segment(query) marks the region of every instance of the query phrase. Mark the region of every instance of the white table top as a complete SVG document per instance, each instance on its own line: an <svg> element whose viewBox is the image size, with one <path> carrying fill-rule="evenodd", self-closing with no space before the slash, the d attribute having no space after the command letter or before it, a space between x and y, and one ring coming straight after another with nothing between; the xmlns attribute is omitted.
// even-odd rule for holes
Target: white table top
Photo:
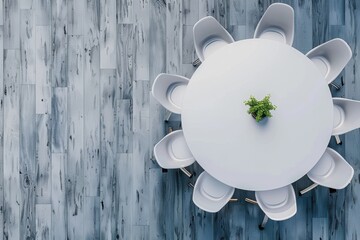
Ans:
<svg viewBox="0 0 360 240"><path fill-rule="evenodd" d="M324 152L330 139L333 125L333 108L331 95L329 89L320 72L307 57L292 47L275 41L259 39L249 39L230 44L222 48L206 59L196 71L189 82L183 102L182 113L182 126L187 143L196 160L209 174L228 185L245 190L269 190L287 185L297 180L306 174L316 163ZM243 104L252 95L261 100L267 94L271 95L270 101L278 107L272 113L273 117L258 124L247 112L248 107Z"/></svg>

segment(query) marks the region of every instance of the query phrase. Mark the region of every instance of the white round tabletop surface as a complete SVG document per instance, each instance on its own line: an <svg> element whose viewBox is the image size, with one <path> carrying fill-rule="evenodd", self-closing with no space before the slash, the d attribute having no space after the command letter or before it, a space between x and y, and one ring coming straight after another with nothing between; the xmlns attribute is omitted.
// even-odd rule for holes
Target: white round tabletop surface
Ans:
<svg viewBox="0 0 360 240"><path fill-rule="evenodd" d="M311 61L303 54L290 46L275 41L258 39L249 39L236 42L223 47L205 60L193 75L189 83L183 101L182 114L182 123L184 135L189 148L198 163L211 175L226 184L240 189L260 191L282 187L294 182L306 174L317 162L325 151L331 136L333 124L333 107L331 94L323 76ZM273 117L258 123L247 113L248 107L243 104L251 95L260 99L269 94L271 95L270 101L278 107L272 113Z"/></svg>

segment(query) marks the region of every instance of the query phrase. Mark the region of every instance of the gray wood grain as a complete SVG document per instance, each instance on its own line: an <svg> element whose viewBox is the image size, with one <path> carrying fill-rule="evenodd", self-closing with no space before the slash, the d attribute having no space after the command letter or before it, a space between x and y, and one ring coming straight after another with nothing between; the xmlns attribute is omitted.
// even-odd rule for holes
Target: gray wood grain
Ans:
<svg viewBox="0 0 360 240"><path fill-rule="evenodd" d="M135 1L133 2L135 30L135 40L136 46L135 50L134 73L134 79L139 80L149 80L149 0L145 0L141 1Z"/></svg>
<svg viewBox="0 0 360 240"><path fill-rule="evenodd" d="M4 46L4 49L19 49L20 45L20 30L19 25L20 17L20 13L18 0L3 0L4 4L4 30L3 28L4 34L4 38L3 42Z"/></svg>
<svg viewBox="0 0 360 240"><path fill-rule="evenodd" d="M117 0L117 23L122 24L127 23L125 24L132 23L133 23L133 0Z"/></svg>
<svg viewBox="0 0 360 240"><path fill-rule="evenodd" d="M0 240L3 240L4 224L4 159L3 161L4 153L4 104L0 104L0 160L1 158L0 165ZM0 83L0 96L0 102L4 103L4 58L3 39L4 35L3 34L3 26L0 26L0 80L1 78Z"/></svg>
<svg viewBox="0 0 360 240"><path fill-rule="evenodd" d="M104 0L100 2L100 68L105 69L116 69L116 41L117 37L116 28L116 0Z"/></svg>
<svg viewBox="0 0 360 240"><path fill-rule="evenodd" d="M105 70L101 70L101 84L100 88L101 94L101 104L100 121L101 143L100 154L101 158L100 201L101 205L100 212L100 235L101 239L115 239L115 234L113 226L112 228L112 223L114 204L113 200L114 198L114 190L113 188L116 156L117 156L116 131L116 120L117 106L118 92L116 87L117 83L116 73L116 69L107 69Z"/></svg>
<svg viewBox="0 0 360 240"><path fill-rule="evenodd" d="M21 199L22 203L20 209L21 214L20 217L20 233L21 239L35 238L36 231L35 224L35 201L36 197L35 186L36 180L35 169L36 165L35 161L36 145L36 137L35 133L36 125L35 102L35 85L25 84L19 86L20 100L19 108L20 114L20 152L19 171L20 177Z"/></svg>
<svg viewBox="0 0 360 240"><path fill-rule="evenodd" d="M67 129L68 133L67 142L68 149L67 160L66 184L67 194L67 223L68 221L67 236L70 239L83 239L84 210L84 138L84 82L83 65L84 61L83 38L82 36L71 35L68 39L68 54L69 58L68 79L68 89L67 93L68 99L68 108Z"/></svg>
<svg viewBox="0 0 360 240"><path fill-rule="evenodd" d="M0 25L4 25L4 1L0 1Z"/></svg>
<svg viewBox="0 0 360 240"><path fill-rule="evenodd" d="M52 134L51 148L53 153L67 153L67 88L57 87L59 88L53 88L52 107L51 114L52 112Z"/></svg>
<svg viewBox="0 0 360 240"><path fill-rule="evenodd" d="M35 1L35 21L37 26L49 26L51 23L51 0L32 0Z"/></svg>
<svg viewBox="0 0 360 240"><path fill-rule="evenodd" d="M46 240L51 239L52 235L51 218L51 204L36 204L36 240Z"/></svg>
<svg viewBox="0 0 360 240"><path fill-rule="evenodd" d="M118 153L116 158L115 165L114 179L115 183L114 210L114 226L115 230L114 233L117 239L126 240L129 236L133 236L132 215L133 205L134 203L132 198L133 190L133 177L132 173L133 165L133 161L132 154L124 153Z"/></svg>
<svg viewBox="0 0 360 240"><path fill-rule="evenodd" d="M4 153L3 157L4 165L4 227L4 239L20 239L20 206L22 205L20 187L19 164L20 158L19 153L20 149L19 142L20 137L19 102L20 96L18 83L20 82L20 54L19 50L5 50L4 53L4 128Z"/></svg>
<svg viewBox="0 0 360 240"><path fill-rule="evenodd" d="M132 109L131 100L129 99L124 99L122 100L118 100L117 103L116 119L117 123L116 134L117 132L117 152L120 153L132 153L133 140L132 123Z"/></svg>
<svg viewBox="0 0 360 240"><path fill-rule="evenodd" d="M245 25L246 23L246 1L232 0L230 0L229 3L229 24L232 25Z"/></svg>
<svg viewBox="0 0 360 240"><path fill-rule="evenodd" d="M100 172L100 109L100 66L99 31L99 1L93 0L87 2L84 17L84 62L84 79L87 79L84 83L84 147L85 151L84 162L84 171L85 196L99 196Z"/></svg>
<svg viewBox="0 0 360 240"><path fill-rule="evenodd" d="M182 35L181 14L180 14L182 7L182 0L167 0L166 17L166 62L167 60L166 72L174 74L181 73L181 67L182 59L181 61L182 53L182 49L181 45Z"/></svg>
<svg viewBox="0 0 360 240"><path fill-rule="evenodd" d="M56 240L61 240L66 239L67 226L66 215L66 197L65 178L66 162L67 158L66 154L62 153L52 153L52 161L51 178L52 178L51 182L52 186L51 213L52 213L51 220L51 232L52 234L51 239Z"/></svg>
<svg viewBox="0 0 360 240"><path fill-rule="evenodd" d="M68 63L67 62L68 58L67 57L67 15L66 0L53 0L51 3L51 36L52 45L51 43L52 63L52 87L67 87L67 80L66 76Z"/></svg>
<svg viewBox="0 0 360 240"><path fill-rule="evenodd" d="M19 0L19 8L22 9L30 9L32 8L35 1L36 0Z"/></svg>
<svg viewBox="0 0 360 240"><path fill-rule="evenodd" d="M198 1L186 0L182 0L182 21L183 25L193 25L198 21L199 17L199 3Z"/></svg>
<svg viewBox="0 0 360 240"><path fill-rule="evenodd" d="M91 240L96 240L100 239L100 202L99 197L85 197L84 200L84 230L83 228L84 234L84 239Z"/></svg>
<svg viewBox="0 0 360 240"><path fill-rule="evenodd" d="M51 194L52 196L51 187L51 134L51 120L50 115L46 114L37 114L36 117L36 179L36 203L40 203L49 204L51 203Z"/></svg>
<svg viewBox="0 0 360 240"><path fill-rule="evenodd" d="M21 67L21 79L20 83L29 84L35 84L35 44L35 26L34 15L32 10L20 10L20 45Z"/></svg>
<svg viewBox="0 0 360 240"><path fill-rule="evenodd" d="M71 35L81 35L83 34L84 26L84 12L86 4L86 0L68 0L67 5L67 22L68 34Z"/></svg>
<svg viewBox="0 0 360 240"><path fill-rule="evenodd" d="M132 86L134 78L134 69L135 53L135 49L136 45L134 44L135 38L135 29L133 24L119 24L117 28L117 35L118 33L117 39L118 39L116 47L117 71L117 77L119 82L120 92L120 99L131 99L132 93Z"/></svg>

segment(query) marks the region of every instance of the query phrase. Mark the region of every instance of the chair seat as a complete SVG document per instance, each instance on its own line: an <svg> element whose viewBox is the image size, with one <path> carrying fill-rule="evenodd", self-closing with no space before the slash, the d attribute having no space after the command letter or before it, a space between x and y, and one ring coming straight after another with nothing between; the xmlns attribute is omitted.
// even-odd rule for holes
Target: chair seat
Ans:
<svg viewBox="0 0 360 240"><path fill-rule="evenodd" d="M281 188L275 191L265 191L261 193L261 198L263 203L270 208L280 207L287 203L288 197L288 190L285 188Z"/></svg>
<svg viewBox="0 0 360 240"><path fill-rule="evenodd" d="M321 56L319 56L311 58L311 60L316 66L321 73L326 79L326 77L329 73L330 69L330 65L327 59Z"/></svg>
<svg viewBox="0 0 360 240"><path fill-rule="evenodd" d="M200 175L195 184L193 195L193 201L197 206L205 211L210 212L217 212L223 207L224 207L234 194L235 189L217 180L207 173L203 171Z"/></svg>
<svg viewBox="0 0 360 240"><path fill-rule="evenodd" d="M204 46L203 54L204 52L204 57L205 59L224 46L230 44L222 40L218 39L213 41Z"/></svg>
<svg viewBox="0 0 360 240"><path fill-rule="evenodd" d="M311 175L316 176L321 178L325 178L330 175L333 170L334 170L335 164L332 156L327 152L325 152L322 156L318 163L315 166L309 173Z"/></svg>
<svg viewBox="0 0 360 240"><path fill-rule="evenodd" d="M167 94L168 100L175 106L180 109L181 108L184 95L186 88L186 86L188 85L179 83L180 84L172 84L174 85L170 87Z"/></svg>
<svg viewBox="0 0 360 240"><path fill-rule="evenodd" d="M185 138L174 138L174 140L170 142L169 143L169 153L171 153L172 154L175 161L186 161L193 158L192 154L186 143Z"/></svg>
<svg viewBox="0 0 360 240"><path fill-rule="evenodd" d="M345 113L344 111L340 106L334 105L333 114L334 115L333 122L333 129L335 129L343 124L345 119Z"/></svg>
<svg viewBox="0 0 360 240"><path fill-rule="evenodd" d="M265 30L259 35L259 38L265 39L272 40L286 44L286 37L284 33L281 29L277 28L269 28Z"/></svg>

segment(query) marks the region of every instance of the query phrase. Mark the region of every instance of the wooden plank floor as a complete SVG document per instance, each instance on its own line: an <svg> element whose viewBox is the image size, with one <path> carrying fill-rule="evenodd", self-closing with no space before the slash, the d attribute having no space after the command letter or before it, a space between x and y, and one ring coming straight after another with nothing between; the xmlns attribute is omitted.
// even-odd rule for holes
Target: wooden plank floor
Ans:
<svg viewBox="0 0 360 240"><path fill-rule="evenodd" d="M192 189L187 186L203 171L196 163L190 168L196 176L190 180L176 170L164 171L157 165L152 152L153 147L165 134L168 127L179 128L179 121L173 121L165 126L163 121L167 113L149 93L155 76L162 72L191 76L195 70L191 64L196 57L192 36L192 29L197 20L211 14L238 40L252 37L258 20L273 0L6 0L0 0L0 197L0 239L136 239L353 239L360 239L360 179L360 133L358 129L340 137L344 143L338 147L332 138L329 144L345 157L355 169L355 177L347 188L332 194L325 188L320 187L298 199L298 213L294 218L283 222L269 222L264 232L257 227L263 216L258 207L244 203L244 197L254 198L254 193L237 190L234 195L241 201L229 204L217 214L204 213L191 202ZM360 2L355 0L282 0L295 8L295 37L293 46L303 53L328 40L337 37L345 39L353 50L353 58L335 82L344 85L340 91L332 90L333 95L360 100ZM305 177L293 185L298 190L306 187L311 182Z"/></svg>

